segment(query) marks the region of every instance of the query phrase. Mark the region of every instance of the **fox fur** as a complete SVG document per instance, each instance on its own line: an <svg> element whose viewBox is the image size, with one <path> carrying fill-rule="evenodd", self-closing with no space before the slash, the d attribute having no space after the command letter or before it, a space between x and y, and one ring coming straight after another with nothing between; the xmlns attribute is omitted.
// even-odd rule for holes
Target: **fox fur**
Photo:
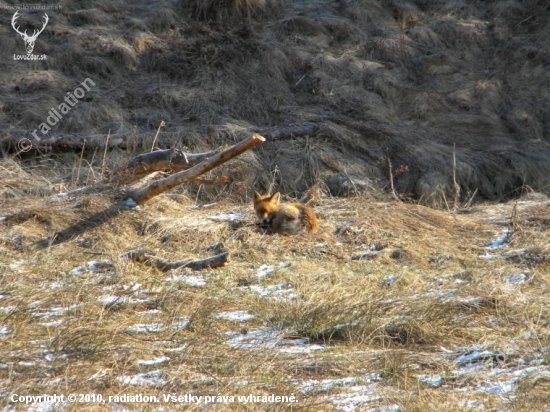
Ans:
<svg viewBox="0 0 550 412"><path fill-rule="evenodd" d="M312 209L305 205L298 203L280 203L280 193L278 192L272 195L260 195L257 191L254 194L254 208L259 220L260 226L269 229L272 233L276 233L288 235L295 235L301 233L314 232L317 228L317 219Z"/></svg>

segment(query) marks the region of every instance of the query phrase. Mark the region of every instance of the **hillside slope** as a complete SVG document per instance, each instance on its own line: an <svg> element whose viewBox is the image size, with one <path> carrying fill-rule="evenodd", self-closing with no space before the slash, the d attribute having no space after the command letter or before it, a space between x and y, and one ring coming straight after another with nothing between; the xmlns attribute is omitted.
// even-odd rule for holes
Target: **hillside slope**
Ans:
<svg viewBox="0 0 550 412"><path fill-rule="evenodd" d="M9 24L13 13L4 2L0 32L0 130L4 136L27 136L45 122L49 112L88 77L96 84L49 133L104 140L108 132L128 140L135 125L142 148L150 148L155 131L162 120L168 122L159 139L159 147L184 146L194 149L233 141L255 130L268 135L273 129L289 125L315 125L311 132L293 139L272 140L247 161L237 178L264 188L275 173L276 185L285 192L297 194L317 182L324 182L331 193L336 195L388 185L388 156L391 161L396 188L400 193L426 199L435 191L450 196L453 148L456 144L456 176L464 200L475 193L482 198L498 200L519 194L523 185L544 192L550 182L549 110L550 52L550 8L546 1L432 1L368 0L259 2L119 1L108 2L73 1L49 12L49 23L36 42L35 53L48 55L45 61L14 61L11 55L24 52L23 42ZM43 11L22 12L18 24L31 29L41 27ZM249 9L219 8L221 4L249 4ZM259 176L252 178L251 167ZM441 203L441 195L433 203Z"/></svg>

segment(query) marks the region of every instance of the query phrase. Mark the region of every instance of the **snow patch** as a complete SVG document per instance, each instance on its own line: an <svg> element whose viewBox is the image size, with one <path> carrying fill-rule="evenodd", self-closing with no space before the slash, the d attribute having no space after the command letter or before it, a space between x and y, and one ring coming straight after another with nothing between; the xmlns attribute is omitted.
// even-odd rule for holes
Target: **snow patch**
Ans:
<svg viewBox="0 0 550 412"><path fill-rule="evenodd" d="M136 363L141 366L153 366L161 364L168 362L171 359L168 357L162 356L164 357L161 357L149 360L138 360Z"/></svg>
<svg viewBox="0 0 550 412"><path fill-rule="evenodd" d="M190 320L190 319L185 317L181 317L181 318L176 319L176 321L172 323L171 328L175 330L181 330L185 329L189 326Z"/></svg>
<svg viewBox="0 0 550 412"><path fill-rule="evenodd" d="M146 316L151 315L156 315L161 313L161 310L157 309L152 309L146 311L136 312L136 315Z"/></svg>
<svg viewBox="0 0 550 412"><path fill-rule="evenodd" d="M251 291L257 294L261 297L267 298L268 297L284 301L289 301L300 298L294 291L292 284L279 283L281 284L267 286L255 285L241 287L240 290L245 291Z"/></svg>
<svg viewBox="0 0 550 412"><path fill-rule="evenodd" d="M443 378L439 375L417 375L416 377L420 382L425 383L433 387L440 387L443 382Z"/></svg>
<svg viewBox="0 0 550 412"><path fill-rule="evenodd" d="M216 221L224 221L233 222L238 220L242 218L242 213L240 212L234 212L232 213L220 213L216 215L214 215L206 216L210 219Z"/></svg>
<svg viewBox="0 0 550 412"><path fill-rule="evenodd" d="M133 375L128 375L117 377L117 380L123 384L128 385L158 386L165 386L168 382L164 379L162 379L163 373L162 369L150 372Z"/></svg>
<svg viewBox="0 0 550 412"><path fill-rule="evenodd" d="M231 311L218 313L213 315L214 318L226 320L231 321L246 321L254 319L254 315L250 314L246 311L242 310L237 310L235 311Z"/></svg>
<svg viewBox="0 0 550 412"><path fill-rule="evenodd" d="M225 334L230 338L226 343L229 346L236 349L249 349L253 350L262 349L273 349L281 347L297 346L301 346L305 347L309 345L309 338L289 339L285 339L280 332L272 329L266 329L264 330L259 330L249 331L247 334L230 332Z"/></svg>
<svg viewBox="0 0 550 412"><path fill-rule="evenodd" d="M512 284L520 284L525 283L528 279L528 274L526 273L516 273L518 274L513 274L509 276L506 280L507 283Z"/></svg>
<svg viewBox="0 0 550 412"><path fill-rule="evenodd" d="M113 263L109 260L94 260L88 262L83 266L78 267L69 271L68 274L76 276L84 274L86 271L97 272L109 270L113 268Z"/></svg>
<svg viewBox="0 0 550 412"><path fill-rule="evenodd" d="M164 325L159 323L152 323L150 324L136 324L128 327L125 329L129 332L138 333L154 333L162 331L164 329Z"/></svg>
<svg viewBox="0 0 550 412"><path fill-rule="evenodd" d="M349 377L337 379L311 380L304 381L298 384L298 385L304 393L310 393L308 392L318 391L322 392L326 391L331 390L336 387L351 386L361 384L369 384L381 380L381 375L377 373L372 373L366 376L356 377Z"/></svg>
<svg viewBox="0 0 550 412"><path fill-rule="evenodd" d="M40 326L48 328L52 328L60 326L62 323L63 325L63 320L55 320L55 321L40 323L39 324Z"/></svg>
<svg viewBox="0 0 550 412"><path fill-rule="evenodd" d="M175 275L171 277L166 279L166 282L173 283L183 282L190 286L197 287L201 287L206 286L207 283L205 278L201 276L185 275Z"/></svg>
<svg viewBox="0 0 550 412"><path fill-rule="evenodd" d="M512 232L511 230L507 229L502 232L501 236L492 242L485 246L485 249L490 249L488 250L502 248L509 240L511 236Z"/></svg>
<svg viewBox="0 0 550 412"><path fill-rule="evenodd" d="M258 279L262 279L264 278L278 269L282 269L290 267L292 264L289 262L283 262L276 266L264 264L260 266L256 272L256 278Z"/></svg>
<svg viewBox="0 0 550 412"><path fill-rule="evenodd" d="M31 316L37 318L42 317L46 318L51 317L57 317L62 316L82 306L81 304L77 304L66 307L54 307L47 309L38 310L31 312Z"/></svg>

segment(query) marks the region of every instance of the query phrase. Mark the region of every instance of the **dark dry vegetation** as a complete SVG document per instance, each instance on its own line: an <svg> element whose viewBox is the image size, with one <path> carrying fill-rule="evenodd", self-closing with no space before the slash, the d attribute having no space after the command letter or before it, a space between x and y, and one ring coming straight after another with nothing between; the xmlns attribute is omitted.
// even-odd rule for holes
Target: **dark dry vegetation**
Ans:
<svg viewBox="0 0 550 412"><path fill-rule="evenodd" d="M550 178L550 6L547 1L396 1L356 1L184 0L169 2L67 2L60 11L48 10L50 20L33 51L49 55L45 62L13 61L10 55L24 53L23 43L8 24L0 25L0 128L3 153L0 162L0 408L8 405L8 395L54 393L242 395L298 394L300 410L358 410L395 405L394 411L471 410L547 411L548 404L550 335L548 309L550 259L549 202L545 196ZM57 194L95 183L135 154L150 151L158 126L165 121L154 146L201 152L238 141L258 131L268 142L213 171L210 177L229 174L233 182L220 186L187 185L155 198L139 208L110 214L112 193L61 196ZM257 230L249 197L253 190L276 190L297 199L310 187L321 226L317 234L301 237L268 236ZM83 151L45 145L21 154L9 141L28 134L87 77L97 83L49 135L89 142ZM224 268L196 272L180 268L167 272L120 257L136 248L171 261L230 252L231 260ZM307 338L309 345L231 346L231 338L249 337L267 330L295 344ZM291 405L212 405L213 410L281 410ZM188 409L190 405L129 404L129 410ZM501 249L484 249L506 227L512 233ZM221 312L243 310L254 318L235 321L218 318ZM459 357L475 350L483 354L469 371ZM38 24L41 13L22 13L20 25ZM108 130L111 141L121 144L102 156ZM391 180L401 201L387 201ZM453 171L460 191L453 205ZM316 382L326 379L345 379L332 386ZM266 277L258 276L265 264L274 268ZM98 410L98 405L79 405L78 410ZM8 22L13 12L2 10L2 21ZM87 267L91 260L106 261Z"/></svg>
<svg viewBox="0 0 550 412"><path fill-rule="evenodd" d="M245 184L234 188L241 197L252 183L265 187L270 178L269 172L278 166L277 186L285 193L298 194L317 181L324 182L333 196L388 185L387 156L391 159L396 190L403 195L426 199L434 190L451 197L452 153L456 143L456 177L463 201L474 194L483 199L499 200L520 194L524 185L538 191L547 190L550 177L549 117L550 11L547 1L292 1L182 0L174 3L122 2L91 3L84 1L69 2L61 11L50 11L50 23L37 41L35 53L45 53L50 57L45 62L27 63L10 60L12 53L23 53L22 41L6 23L0 29L0 48L6 56L0 62L1 127L4 135L25 136L46 119L48 110L62 102L65 95L89 76L97 85L51 134L85 136L104 141L107 132L128 140L136 126L141 149L150 149L155 130L163 119L168 123L158 142L158 147L183 146L196 150L239 139L255 130L267 134L271 129L289 125L316 124L318 131L296 139L269 142L242 166L234 179ZM41 13L36 13L19 24L39 24ZM441 195L433 202L441 205Z"/></svg>

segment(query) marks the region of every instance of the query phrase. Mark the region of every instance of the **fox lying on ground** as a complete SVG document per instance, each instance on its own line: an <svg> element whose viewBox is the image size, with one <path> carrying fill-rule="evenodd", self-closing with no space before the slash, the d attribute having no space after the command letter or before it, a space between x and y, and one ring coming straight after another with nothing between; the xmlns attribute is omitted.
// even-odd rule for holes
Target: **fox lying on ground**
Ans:
<svg viewBox="0 0 550 412"><path fill-rule="evenodd" d="M280 193L278 192L272 195L267 195L263 196L256 192L254 194L254 208L260 222L260 227L268 228L271 232L276 233L293 235L317 230L317 220L313 211L310 207L297 203L279 203L280 199Z"/></svg>

